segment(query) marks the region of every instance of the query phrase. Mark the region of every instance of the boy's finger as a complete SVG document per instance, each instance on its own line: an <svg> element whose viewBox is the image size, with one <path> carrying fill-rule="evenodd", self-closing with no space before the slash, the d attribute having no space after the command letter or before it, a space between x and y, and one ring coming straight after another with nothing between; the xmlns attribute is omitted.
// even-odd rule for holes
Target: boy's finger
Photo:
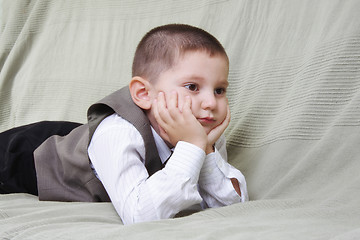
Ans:
<svg viewBox="0 0 360 240"><path fill-rule="evenodd" d="M178 117L179 110L178 107L178 95L176 91L172 91L169 98L168 104L168 108L171 116L174 117Z"/></svg>
<svg viewBox="0 0 360 240"><path fill-rule="evenodd" d="M231 118L231 114L229 105L227 105L227 114L225 120L227 124L227 126L230 122Z"/></svg>
<svg viewBox="0 0 360 240"><path fill-rule="evenodd" d="M192 104L190 96L186 96L185 99L185 100L182 111L184 113L191 113L192 115L191 104Z"/></svg>
<svg viewBox="0 0 360 240"><path fill-rule="evenodd" d="M227 107L227 113L225 118L222 123L218 126L221 130L222 131L224 131L226 129L230 122L231 117L229 105Z"/></svg>
<svg viewBox="0 0 360 240"><path fill-rule="evenodd" d="M163 124L168 123L171 121L171 117L168 111L165 98L165 94L162 92L161 91L158 95L156 107L156 110L159 118L160 118Z"/></svg>
<svg viewBox="0 0 360 240"><path fill-rule="evenodd" d="M159 92L158 95L157 99L158 103L158 107L161 108L167 108L167 102L166 104L165 94L163 92Z"/></svg>
<svg viewBox="0 0 360 240"><path fill-rule="evenodd" d="M223 133L229 124L231 117L229 105L227 107L227 114L224 120L217 126L213 129L212 129L208 135L208 139L210 144L214 144Z"/></svg>
<svg viewBox="0 0 360 240"><path fill-rule="evenodd" d="M152 107L154 115L156 121L160 124L161 120L162 122L158 109L158 102L156 98L153 102Z"/></svg>

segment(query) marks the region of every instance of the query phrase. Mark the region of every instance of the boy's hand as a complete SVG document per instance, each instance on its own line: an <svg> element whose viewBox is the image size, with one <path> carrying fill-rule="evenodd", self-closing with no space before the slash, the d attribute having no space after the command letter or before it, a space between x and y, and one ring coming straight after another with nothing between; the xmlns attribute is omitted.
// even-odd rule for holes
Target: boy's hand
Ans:
<svg viewBox="0 0 360 240"><path fill-rule="evenodd" d="M227 114L225 118L222 123L211 130L208 134L208 144L206 148L206 154L208 154L214 151L213 147L215 143L220 137L223 133L229 124L231 118L229 105L227 105Z"/></svg>
<svg viewBox="0 0 360 240"><path fill-rule="evenodd" d="M186 97L182 110L179 109L178 102L178 96L177 92L172 92L168 101L166 101L164 93L160 92L157 99L153 103L154 116L159 126L160 132L160 136L174 146L176 145L178 141L183 141L191 143L201 148L205 151L208 144L208 137L205 131L202 126L195 117L192 112L191 107L191 97ZM216 130L213 135L217 135Z"/></svg>

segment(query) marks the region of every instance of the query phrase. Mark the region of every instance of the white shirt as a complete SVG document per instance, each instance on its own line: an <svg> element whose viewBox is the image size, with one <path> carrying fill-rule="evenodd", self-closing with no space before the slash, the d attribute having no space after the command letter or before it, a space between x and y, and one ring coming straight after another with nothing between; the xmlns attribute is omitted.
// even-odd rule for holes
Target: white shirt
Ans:
<svg viewBox="0 0 360 240"><path fill-rule="evenodd" d="M177 213L201 202L202 207L218 207L248 200L246 184L243 174L226 162L226 142L223 136L215 143L215 152L206 156L203 150L192 144L182 141L178 142L174 149L173 154L161 137L152 129L159 156L163 164L171 156L164 168L149 177L144 165L145 151L144 142L140 134L133 125L116 114L113 114L104 119L97 128L93 136L88 149L88 154L95 172L105 188L116 210L124 224L168 218L174 217ZM236 193L229 178L237 178L240 184L241 197Z"/></svg>

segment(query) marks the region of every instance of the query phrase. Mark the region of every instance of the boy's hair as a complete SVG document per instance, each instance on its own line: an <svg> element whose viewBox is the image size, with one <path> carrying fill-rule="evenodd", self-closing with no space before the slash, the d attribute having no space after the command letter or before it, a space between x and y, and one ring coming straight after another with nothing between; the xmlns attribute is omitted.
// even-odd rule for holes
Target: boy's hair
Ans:
<svg viewBox="0 0 360 240"><path fill-rule="evenodd" d="M173 67L177 60L187 52L192 51L206 51L210 56L219 55L224 56L227 62L228 58L226 53L220 42L213 36L207 32L199 28L183 24L170 24L157 27L149 31L138 44L135 54L132 67L132 76L138 76L146 78L150 81L155 81L160 73Z"/></svg>

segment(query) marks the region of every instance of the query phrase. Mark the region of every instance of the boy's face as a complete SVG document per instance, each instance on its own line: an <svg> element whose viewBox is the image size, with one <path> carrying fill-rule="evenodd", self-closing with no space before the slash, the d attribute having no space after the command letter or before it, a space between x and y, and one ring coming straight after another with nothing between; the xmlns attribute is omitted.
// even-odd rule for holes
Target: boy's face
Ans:
<svg viewBox="0 0 360 240"><path fill-rule="evenodd" d="M151 101L157 98L159 92L164 92L167 102L172 91L177 91L179 98L178 108L181 110L186 96L191 96L191 109L193 114L204 128L207 134L214 128L223 122L227 114L227 109L228 101L226 95L226 91L228 84L228 63L224 56L219 55L211 56L207 53L203 51L186 52L172 68L161 73L155 83L151 84L152 88L150 92ZM151 109L148 112L148 116L153 127L159 134L159 128Z"/></svg>

